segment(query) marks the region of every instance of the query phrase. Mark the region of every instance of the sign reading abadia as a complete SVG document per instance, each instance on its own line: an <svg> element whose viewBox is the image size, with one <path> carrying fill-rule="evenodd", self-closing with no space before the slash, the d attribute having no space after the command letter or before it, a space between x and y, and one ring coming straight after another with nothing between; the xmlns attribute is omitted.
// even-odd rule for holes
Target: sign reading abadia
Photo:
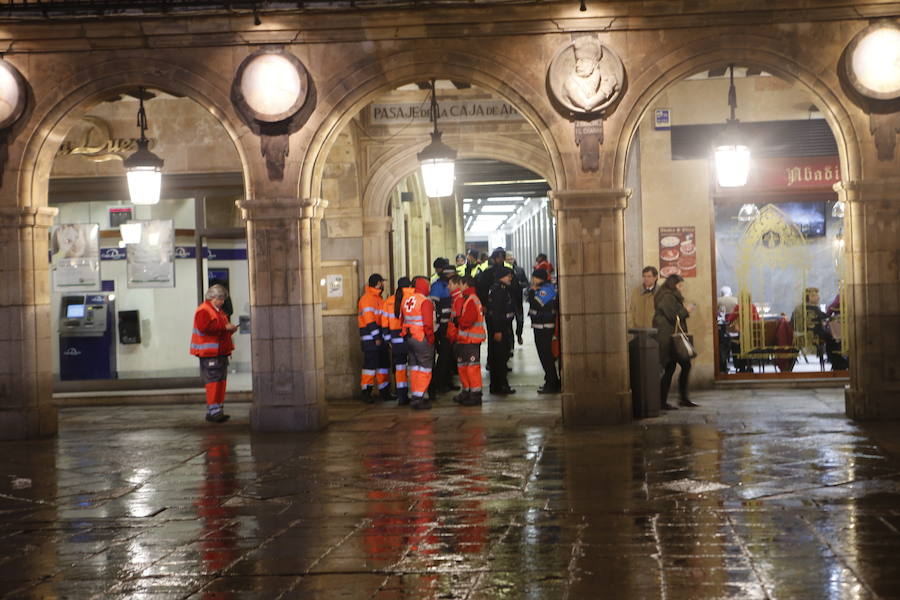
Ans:
<svg viewBox="0 0 900 600"><path fill-rule="evenodd" d="M833 185L841 180L840 163L839 158L835 156L822 157L777 158L769 159L755 159L752 164L750 179L747 187L759 190L776 190L780 191L807 190L832 190Z"/></svg>
<svg viewBox="0 0 900 600"><path fill-rule="evenodd" d="M472 101L441 101L439 111L439 121L481 122L486 121L502 121L521 120L521 116L513 106L501 100L476 100ZM384 125L403 124L411 122L419 122L426 123L431 121L431 107L426 103L406 102L408 103L375 103L370 106L369 118L372 125Z"/></svg>

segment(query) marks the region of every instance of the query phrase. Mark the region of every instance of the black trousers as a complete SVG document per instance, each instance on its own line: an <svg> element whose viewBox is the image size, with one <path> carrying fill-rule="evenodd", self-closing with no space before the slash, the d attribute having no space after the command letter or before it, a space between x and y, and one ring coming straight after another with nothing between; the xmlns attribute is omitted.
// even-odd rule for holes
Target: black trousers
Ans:
<svg viewBox="0 0 900 600"><path fill-rule="evenodd" d="M511 323L509 323L502 332L504 337L501 341L494 341L494 331L489 331L488 346L488 364L490 371L490 390L500 390L509 387L508 380L507 366L510 344L513 334Z"/></svg>
<svg viewBox="0 0 900 600"><path fill-rule="evenodd" d="M445 334L436 338L435 349L437 356L432 379L431 389L439 392L449 387L452 383L452 377L455 369L456 361L453 351L453 346Z"/></svg>
<svg viewBox="0 0 900 600"><path fill-rule="evenodd" d="M556 367L556 361L553 355L552 346L552 341L554 332L554 328L534 328L534 337L537 350L540 361L545 374L544 383L546 387L556 389L560 388L560 381Z"/></svg>
<svg viewBox="0 0 900 600"><path fill-rule="evenodd" d="M676 359L671 359L665 366L661 381L661 391L660 398L662 406L667 403L667 398L676 366L681 366L678 383L680 400L685 401L689 400L688 391L688 384L691 367L691 360L685 360L681 361Z"/></svg>

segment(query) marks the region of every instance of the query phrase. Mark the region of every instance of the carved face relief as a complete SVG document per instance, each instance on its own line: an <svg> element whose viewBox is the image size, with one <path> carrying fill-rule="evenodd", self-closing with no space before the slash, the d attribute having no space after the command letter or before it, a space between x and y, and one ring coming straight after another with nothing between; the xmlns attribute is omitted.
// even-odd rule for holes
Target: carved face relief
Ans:
<svg viewBox="0 0 900 600"><path fill-rule="evenodd" d="M601 44L594 35L580 37L558 49L548 68L548 87L553 99L561 110L569 116L580 117L599 116L616 101L622 90L625 75L623 63L614 52Z"/></svg>

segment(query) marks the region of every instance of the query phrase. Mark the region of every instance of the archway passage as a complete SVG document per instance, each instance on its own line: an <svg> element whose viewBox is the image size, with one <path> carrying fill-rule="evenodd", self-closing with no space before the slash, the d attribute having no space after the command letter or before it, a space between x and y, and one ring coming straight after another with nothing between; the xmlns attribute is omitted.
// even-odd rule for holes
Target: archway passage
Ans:
<svg viewBox="0 0 900 600"><path fill-rule="evenodd" d="M438 79L435 84L439 105L438 127L443 133L443 141L457 151L454 192L448 197L430 198L426 194L416 155L426 145L431 127L429 104L431 81L399 86L375 98L350 121L334 142L324 172L322 196L330 201L324 216L323 257L326 283L329 269L350 269L357 280L350 288L358 295L372 272L386 277L385 296L391 293L400 277L422 276L435 280L435 261L444 257L459 274L475 276L490 265L485 258L495 247L504 247L517 261L517 280L514 294L517 316L509 352L514 357L526 354L529 360L520 360L518 370L535 389L543 380L530 333L523 330L529 323L523 302L536 255L542 251L555 260L555 237L547 197L554 178L553 164L536 131L514 106L495 93L466 83ZM325 328L336 335L326 335L326 355L347 358L327 363L326 370L328 396L336 399L356 394L361 357L356 348L355 306L348 301L342 315L337 306L324 312ZM362 252L348 251L358 234ZM439 389L452 384L444 378Z"/></svg>
<svg viewBox="0 0 900 600"><path fill-rule="evenodd" d="M35 136L25 154L36 161L23 171L20 202L48 206L49 254L46 233L34 240L42 266L36 268L39 329L49 332L35 347L42 369L39 394L34 398L37 412L43 414L40 434L53 432L55 406L95 401L133 403L150 394L160 402L193 398L202 404L204 393L196 358L189 354L193 311L211 284L223 284L230 294L224 309L232 322L249 322L250 294L246 236L235 202L244 197L244 165L228 126L178 86L116 85L106 90L96 89L76 103L50 111L43 138ZM134 125L141 98L148 118L150 149L164 160L160 198L156 204L133 204L122 161L136 150L140 131ZM235 335L235 350L231 355L229 401L251 399L251 360L249 328ZM30 435L27 425L19 434Z"/></svg>
<svg viewBox="0 0 900 600"><path fill-rule="evenodd" d="M747 181L736 186L723 183L713 153L729 116L730 63L721 63L669 84L646 106L633 137L626 170L629 185L634 191L625 222L631 237L627 251L629 258L629 326L654 327L653 314L641 310L641 267L654 267L661 277L683 276L685 303L696 307L687 320L699 353L690 370L693 387L709 387L716 380L799 379L840 382L848 378L848 357L853 351L844 291L850 277L844 257L845 215L834 187L844 176L838 131L832 132L820 99L795 78L783 79L757 66L735 65L733 84L738 103L736 132L751 156Z"/></svg>

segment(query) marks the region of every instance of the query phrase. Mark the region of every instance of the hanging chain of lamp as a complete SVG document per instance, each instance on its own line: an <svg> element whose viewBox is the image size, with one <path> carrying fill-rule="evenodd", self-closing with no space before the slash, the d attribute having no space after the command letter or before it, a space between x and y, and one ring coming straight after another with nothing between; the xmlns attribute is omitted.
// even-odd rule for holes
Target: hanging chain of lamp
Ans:
<svg viewBox="0 0 900 600"><path fill-rule="evenodd" d="M164 162L161 158L149 151L149 142L145 134L148 127L144 103L145 91L143 87L139 91L139 108L137 116L137 125L140 129L140 137L137 141L138 148L136 152L125 159L123 163L126 173L131 202L137 205L151 205L159 203L161 188L161 173Z"/></svg>
<svg viewBox="0 0 900 600"><path fill-rule="evenodd" d="M425 190L428 197L433 198L446 197L452 195L454 188L456 151L441 141L442 132L438 131L438 121L439 109L436 97L436 82L432 78L431 85L431 116L433 127L430 144L417 154Z"/></svg>
<svg viewBox="0 0 900 600"><path fill-rule="evenodd" d="M730 67L730 82L728 96L728 102L730 109L730 117L726 122L726 126L718 140L715 149L715 161L718 184L722 187L740 187L746 185L750 164L750 150L742 141L735 113L737 105L736 90L734 83L734 67L733 63Z"/></svg>

